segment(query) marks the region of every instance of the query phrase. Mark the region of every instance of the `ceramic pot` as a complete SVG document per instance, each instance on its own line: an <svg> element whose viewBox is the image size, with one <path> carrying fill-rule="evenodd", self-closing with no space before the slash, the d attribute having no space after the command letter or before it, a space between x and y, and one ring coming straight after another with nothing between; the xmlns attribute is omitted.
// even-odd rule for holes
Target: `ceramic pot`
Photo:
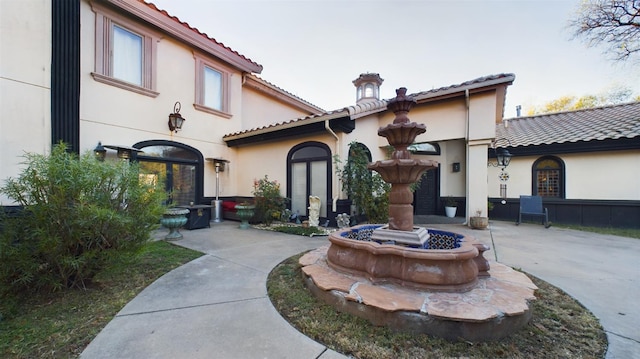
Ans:
<svg viewBox="0 0 640 359"><path fill-rule="evenodd" d="M236 212L241 221L240 228L241 229L247 229L250 227L248 222L254 215L255 209L255 205L249 204L245 205L241 204L236 204L238 205L235 205Z"/></svg>
<svg viewBox="0 0 640 359"><path fill-rule="evenodd" d="M447 217L451 218L455 217L457 209L457 207L449 207L445 206L445 213Z"/></svg>
<svg viewBox="0 0 640 359"><path fill-rule="evenodd" d="M177 208L170 208L164 211L163 216L160 221L163 226L169 229L169 233L165 237L166 240L177 240L183 238L183 235L179 232L179 228L186 224L187 220L188 220L186 216L189 212L189 209Z"/></svg>

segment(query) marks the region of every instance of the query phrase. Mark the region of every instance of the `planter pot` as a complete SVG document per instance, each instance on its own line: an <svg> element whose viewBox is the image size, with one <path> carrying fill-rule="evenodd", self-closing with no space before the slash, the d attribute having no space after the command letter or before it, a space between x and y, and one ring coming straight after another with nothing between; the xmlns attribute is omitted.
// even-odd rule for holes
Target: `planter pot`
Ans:
<svg viewBox="0 0 640 359"><path fill-rule="evenodd" d="M449 207L445 206L445 213L447 217L451 218L455 217L457 209L457 207Z"/></svg>
<svg viewBox="0 0 640 359"><path fill-rule="evenodd" d="M241 220L240 229L246 229L250 228L248 221L254 216L255 209L255 205L246 205L238 204L235 206L236 212L236 213L240 219Z"/></svg>
<svg viewBox="0 0 640 359"><path fill-rule="evenodd" d="M486 229L488 225L488 217L470 217L470 224L471 228L476 229Z"/></svg>
<svg viewBox="0 0 640 359"><path fill-rule="evenodd" d="M169 233L165 237L166 240L177 240L183 238L183 235L179 231L179 227L185 225L188 220L186 216L189 212L189 209L177 208L171 208L166 210L162 217L160 221L163 226L169 229Z"/></svg>

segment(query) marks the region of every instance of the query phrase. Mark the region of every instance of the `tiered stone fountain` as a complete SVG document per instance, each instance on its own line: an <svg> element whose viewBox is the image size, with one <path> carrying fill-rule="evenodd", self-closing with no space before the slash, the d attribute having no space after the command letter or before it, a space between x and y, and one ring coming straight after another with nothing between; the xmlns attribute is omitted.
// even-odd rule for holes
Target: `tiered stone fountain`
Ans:
<svg viewBox="0 0 640 359"><path fill-rule="evenodd" d="M414 142L416 136L426 131L426 125L408 121L408 113L416 101L406 95L406 88L397 89L397 97L386 105L396 116L393 123L379 129L378 134L387 138L394 151L391 159L370 164L369 168L378 172L386 182L391 183L388 225L363 225L336 232L329 236L330 246L317 249L301 257L300 261L307 285L316 296L340 310L365 318L377 325L386 325L396 329L429 334L452 340L484 341L498 339L508 335L527 323L531 316L529 301L535 299L534 293L536 286L523 274L497 263L490 264L482 255L489 247L471 237L451 232L415 227L413 221L413 195L409 188L425 171L437 168L438 162L412 159L407 147Z"/></svg>

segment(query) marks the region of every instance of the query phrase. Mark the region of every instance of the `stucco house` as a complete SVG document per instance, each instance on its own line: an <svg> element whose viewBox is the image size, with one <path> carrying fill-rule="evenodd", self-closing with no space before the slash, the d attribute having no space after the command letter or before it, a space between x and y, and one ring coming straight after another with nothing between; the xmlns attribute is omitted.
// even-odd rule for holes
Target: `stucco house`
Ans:
<svg viewBox="0 0 640 359"><path fill-rule="evenodd" d="M500 169L491 166L489 176L489 195L498 203L500 184L507 184L507 206L497 205L491 214L492 218L515 219L518 213L518 195L540 195L549 211L550 221L591 226L604 226L640 228L640 102L627 103L581 110L507 119L496 125L496 138L513 156L507 170L510 178L506 181L499 180Z"/></svg>
<svg viewBox="0 0 640 359"><path fill-rule="evenodd" d="M266 176L281 183L282 195L291 198L292 210L306 213L308 195L321 197L321 216L328 218L349 210L333 161L334 155L346 160L351 142L367 147L374 161L386 158L386 140L376 135L378 129L394 120L379 92L383 80L378 74L366 73L353 80L355 102L345 98L345 107L328 112L259 77L262 66L187 23L142 0L33 0L0 2L0 103L4 115L0 120L0 179L18 175L23 152L47 153L57 141L65 141L76 153L95 149L99 143L110 149L106 158L126 157L139 161L146 176L165 176L175 204L209 204L217 194L221 197L251 196L254 180ZM510 138L509 150L513 153L507 205L494 209L495 214L510 219L519 194L531 193L530 179L519 173L528 173L537 157L553 154L555 143L540 142L541 148L509 137L519 120L502 120L506 90L516 78L509 73L488 76L428 91L408 90L418 103L409 114L410 120L427 125L427 132L416 138L415 157L439 161L439 169L429 172L415 196L416 214L443 214L441 198L448 195L460 200L459 216L468 217L477 209L487 216L487 198L496 199L494 168L487 165L497 138ZM633 137L624 150L605 152L607 157L625 154L624 162L636 163L624 172L635 179L640 175L637 137ZM615 186L628 189L626 202L634 211L640 209L640 195L637 184L620 181ZM592 199L572 186L563 201ZM179 130L168 125L169 114L186 119ZM618 201L621 196L612 190L601 197ZM224 164L225 170L216 174L215 163ZM566 178L570 181L573 166L567 166ZM11 206L7 198L0 197L0 205ZM536 147L538 152L519 151Z"/></svg>

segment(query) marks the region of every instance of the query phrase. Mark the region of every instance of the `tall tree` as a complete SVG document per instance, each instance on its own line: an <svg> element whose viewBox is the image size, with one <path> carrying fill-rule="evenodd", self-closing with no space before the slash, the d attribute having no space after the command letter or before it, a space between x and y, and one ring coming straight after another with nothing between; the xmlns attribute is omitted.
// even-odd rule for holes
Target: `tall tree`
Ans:
<svg viewBox="0 0 640 359"><path fill-rule="evenodd" d="M640 0L584 0L578 12L577 18L569 22L575 37L584 39L590 47L604 44L607 48L607 53L612 56L615 61L625 61L631 57L640 55Z"/></svg>

